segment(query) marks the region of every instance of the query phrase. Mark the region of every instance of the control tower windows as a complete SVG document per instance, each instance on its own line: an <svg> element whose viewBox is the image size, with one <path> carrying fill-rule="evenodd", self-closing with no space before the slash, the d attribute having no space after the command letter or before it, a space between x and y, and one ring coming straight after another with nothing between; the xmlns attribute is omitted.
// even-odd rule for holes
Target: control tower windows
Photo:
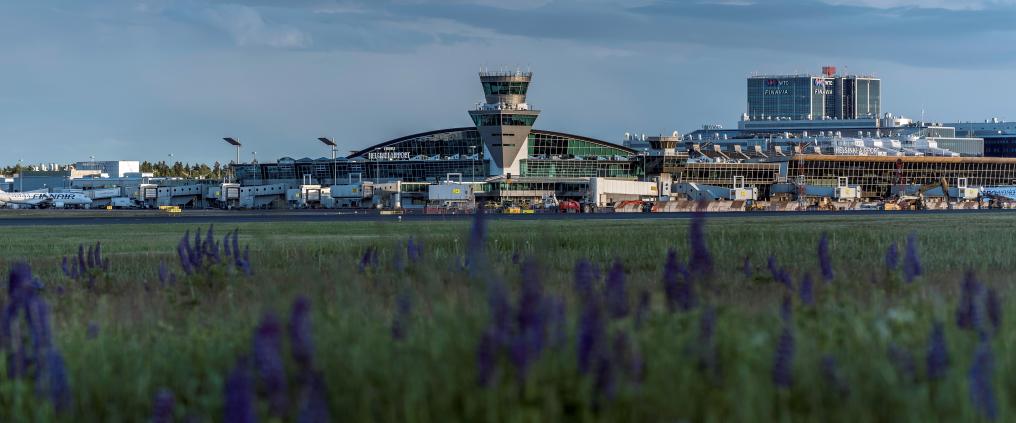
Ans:
<svg viewBox="0 0 1016 423"><path fill-rule="evenodd" d="M483 88L485 95L526 95L529 82L482 82Z"/></svg>

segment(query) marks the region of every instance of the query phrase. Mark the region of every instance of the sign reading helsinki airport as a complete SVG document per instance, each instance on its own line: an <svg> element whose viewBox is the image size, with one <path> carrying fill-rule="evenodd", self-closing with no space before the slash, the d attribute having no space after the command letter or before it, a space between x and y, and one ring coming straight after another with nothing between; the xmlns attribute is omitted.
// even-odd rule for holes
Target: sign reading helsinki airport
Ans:
<svg viewBox="0 0 1016 423"><path fill-rule="evenodd" d="M388 151L377 151L375 152L371 152L366 155L369 160L410 160L410 152Z"/></svg>

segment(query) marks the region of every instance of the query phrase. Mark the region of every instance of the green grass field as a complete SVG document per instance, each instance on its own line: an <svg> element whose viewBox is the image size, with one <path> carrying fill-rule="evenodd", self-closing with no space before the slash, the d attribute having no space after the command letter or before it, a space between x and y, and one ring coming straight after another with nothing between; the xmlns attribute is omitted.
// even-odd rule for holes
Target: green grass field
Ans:
<svg viewBox="0 0 1016 423"><path fill-rule="evenodd" d="M199 228L180 225L126 225L5 228L0 243L0 266L27 260L45 287L41 291L51 310L54 343L65 359L73 403L57 415L30 379L0 378L0 421L145 421L152 415L154 395L166 388L175 396L174 418L220 421L224 418L226 378L241 357L250 356L255 328L266 313L274 313L282 323L282 354L286 373L283 410L273 418L293 422L318 391L334 420L447 422L452 421L977 421L986 415L971 396L971 369L978 346L990 346L993 359L987 384L1002 422L1016 415L1016 360L1010 359L1016 337L1010 277L1016 269L1010 214L863 217L723 218L707 220L704 233L716 267L710 277L693 280L698 305L689 311L669 310L662 282L668 249L675 249L680 262L689 260L688 221L489 221L484 270L472 276L463 268L472 222L376 222L320 224L244 224L216 227L218 237L238 227L241 247L249 246L253 277L217 268L213 276L184 276L177 259L177 245L185 230ZM523 378L510 351L495 349L492 380L480 385L481 339L493 323L488 305L492 280L504 283L515 314L526 258L536 263L529 279L538 279L544 297L564 301L563 335L551 330L538 354L531 354ZM626 317L605 319L601 367L583 373L578 362L585 312L615 300L603 280L615 260L624 265ZM968 268L1000 297L1000 329L964 330L955 323L961 283ZM323 383L312 391L290 352L287 329L291 305L299 295L310 299L316 372ZM100 242L111 269L99 273L94 286L63 276L61 258L75 255L79 244ZM883 265L887 246L896 242L903 257L905 238L915 233L923 274L910 284ZM928 377L926 358L934 321L943 322L949 360L943 378ZM597 302L580 299L573 288L573 268L584 258L600 269L596 290L609 292ZM785 327L794 334L789 387L776 386L773 371L778 339ZM821 281L816 246L825 231L836 277L829 283ZM264 420L270 419L270 389L255 376L255 412ZM774 281L765 263L771 254L793 275L793 291ZM814 306L800 300L798 286L804 272L814 278ZM158 276L160 261L176 274L177 284L162 287ZM423 245L423 259L412 263L405 248L410 238ZM369 246L377 249L377 263L360 272L360 261ZM715 310L714 333L703 335L703 313ZM792 298L793 316L780 317L784 294ZM393 339L392 324L397 320L406 337ZM743 273L745 257L751 261L751 277ZM648 292L648 309L639 305Z"/></svg>

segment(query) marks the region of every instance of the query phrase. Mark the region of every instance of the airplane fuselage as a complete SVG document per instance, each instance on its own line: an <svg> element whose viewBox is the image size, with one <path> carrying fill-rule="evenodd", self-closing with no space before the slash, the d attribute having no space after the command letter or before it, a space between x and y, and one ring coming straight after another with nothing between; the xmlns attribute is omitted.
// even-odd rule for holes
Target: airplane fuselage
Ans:
<svg viewBox="0 0 1016 423"><path fill-rule="evenodd" d="M87 206L91 204L92 200L83 194L75 193L59 193L37 192L11 193L0 191L0 202L9 204L13 204L37 207L54 207L77 206Z"/></svg>

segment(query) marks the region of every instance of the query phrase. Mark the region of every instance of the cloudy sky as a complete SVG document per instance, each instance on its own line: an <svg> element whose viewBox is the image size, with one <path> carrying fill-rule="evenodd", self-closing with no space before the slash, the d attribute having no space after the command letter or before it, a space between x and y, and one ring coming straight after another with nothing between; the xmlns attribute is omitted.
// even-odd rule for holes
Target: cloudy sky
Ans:
<svg viewBox="0 0 1016 423"><path fill-rule="evenodd" d="M744 78L752 73L817 72L823 64L883 77L884 111L941 121L982 120L993 116L1015 119L1016 0L284 0L216 1L178 0L36 0L0 2L0 162L69 162L88 158L153 160L228 161L233 153L220 137L235 136L245 143L244 160L255 150L259 159L328 155L315 137L332 136L345 152L416 132L471 124L466 111L483 98L476 72L481 68L518 67L536 72L528 100L543 112L535 127L618 141L626 131L654 133L688 132L710 122L732 127L745 108Z"/></svg>

